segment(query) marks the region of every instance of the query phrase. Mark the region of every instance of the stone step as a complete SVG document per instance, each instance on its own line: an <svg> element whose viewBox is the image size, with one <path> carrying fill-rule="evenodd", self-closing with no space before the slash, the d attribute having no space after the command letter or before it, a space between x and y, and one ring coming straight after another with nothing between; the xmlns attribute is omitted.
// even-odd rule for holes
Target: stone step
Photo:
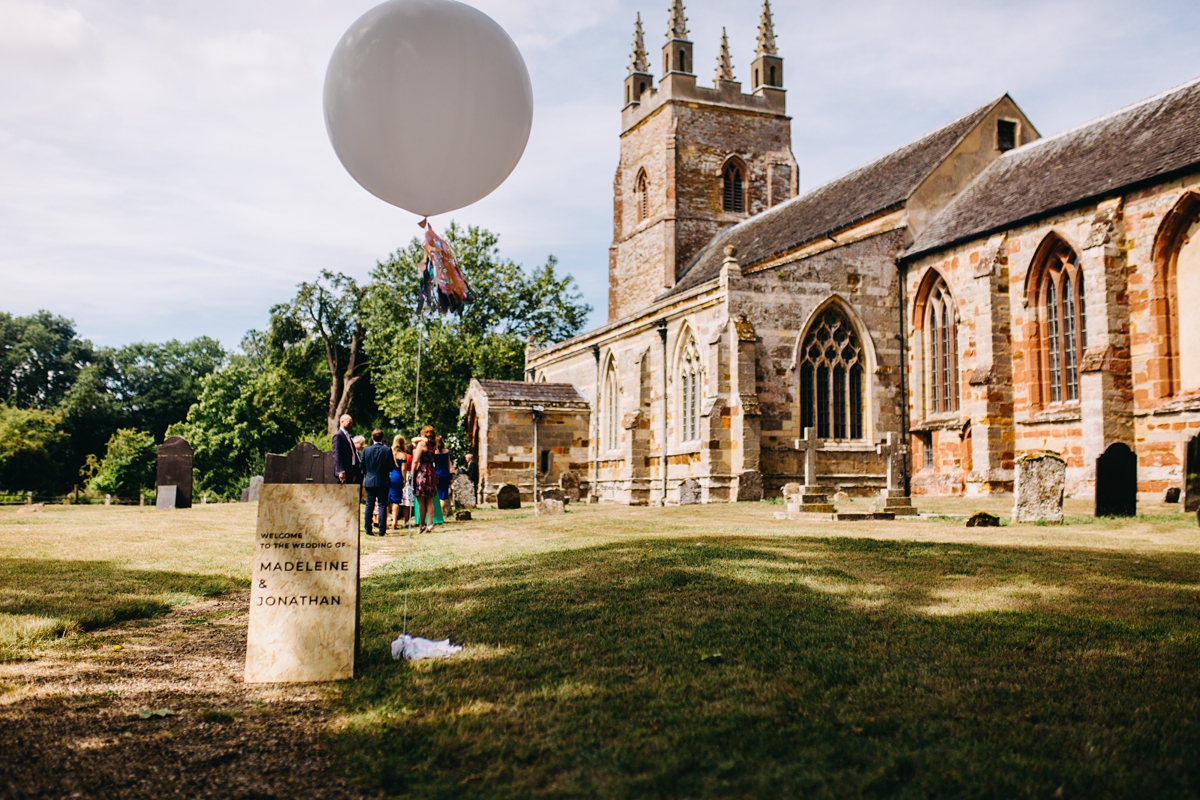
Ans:
<svg viewBox="0 0 1200 800"><path fill-rule="evenodd" d="M863 521L886 520L895 520L895 514L888 512L853 512L847 513L843 512L835 515L836 520L840 522L845 521Z"/></svg>

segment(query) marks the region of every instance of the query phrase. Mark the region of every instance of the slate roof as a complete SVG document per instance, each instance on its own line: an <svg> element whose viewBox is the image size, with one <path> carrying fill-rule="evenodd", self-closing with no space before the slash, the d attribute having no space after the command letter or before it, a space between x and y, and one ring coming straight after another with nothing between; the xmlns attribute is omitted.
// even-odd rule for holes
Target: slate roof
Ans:
<svg viewBox="0 0 1200 800"><path fill-rule="evenodd" d="M737 247L740 265L746 266L771 258L902 204L1003 97L1001 97L857 170L728 228L712 240L696 257L665 297L683 292L718 276L724 257L724 247L731 244Z"/></svg>
<svg viewBox="0 0 1200 800"><path fill-rule="evenodd" d="M477 380L490 402L555 405L586 404L586 400L571 383L536 383L519 381L493 380Z"/></svg>
<svg viewBox="0 0 1200 800"><path fill-rule="evenodd" d="M908 250L907 258L1003 229L1148 182L1161 180L1200 164L1200 78L1179 87L1060 134L1041 139L1003 154L960 192Z"/></svg>

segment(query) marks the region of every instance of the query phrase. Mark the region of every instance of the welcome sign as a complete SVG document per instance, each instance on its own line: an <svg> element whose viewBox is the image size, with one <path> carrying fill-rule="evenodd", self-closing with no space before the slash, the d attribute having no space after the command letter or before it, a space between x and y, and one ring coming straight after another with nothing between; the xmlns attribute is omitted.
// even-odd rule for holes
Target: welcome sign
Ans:
<svg viewBox="0 0 1200 800"><path fill-rule="evenodd" d="M321 484L264 484L261 488L254 553L245 678L248 683L305 682L341 680L353 677L357 615L359 552L359 488L355 485Z"/></svg>

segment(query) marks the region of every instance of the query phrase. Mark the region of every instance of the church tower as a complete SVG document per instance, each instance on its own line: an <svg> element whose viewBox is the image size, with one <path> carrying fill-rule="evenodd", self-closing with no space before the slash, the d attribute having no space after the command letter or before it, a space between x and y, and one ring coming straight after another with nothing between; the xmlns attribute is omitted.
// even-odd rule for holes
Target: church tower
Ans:
<svg viewBox="0 0 1200 800"><path fill-rule="evenodd" d="M683 0L672 0L662 58L662 74L657 88L649 67L640 15L636 19L631 56L624 88L619 161L614 180L614 236L610 251L609 280L609 321L620 319L651 305L656 297L672 287L704 247L726 227L796 195L799 175L791 147L782 61L777 52L769 0L763 2L755 59L751 65L751 93L744 93L734 74L734 64L723 29L712 88L698 85Z"/></svg>

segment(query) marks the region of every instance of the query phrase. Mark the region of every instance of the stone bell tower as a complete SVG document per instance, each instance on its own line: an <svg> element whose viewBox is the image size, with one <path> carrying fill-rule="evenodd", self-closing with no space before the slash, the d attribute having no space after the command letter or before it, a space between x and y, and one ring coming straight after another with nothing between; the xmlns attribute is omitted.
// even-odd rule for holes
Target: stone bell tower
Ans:
<svg viewBox="0 0 1200 800"><path fill-rule="evenodd" d="M751 63L752 92L746 95L735 75L726 35L722 32L713 87L698 86L683 1L673 0L662 57L662 75L657 88L650 70L639 13L635 25L632 52L624 87L619 163L614 180L614 236L610 251L609 282L609 321L626 317L652 304L655 298L672 287L697 255L724 228L796 195L798 187L798 171L791 147L782 58L778 57L769 0L763 2L755 60Z"/></svg>

